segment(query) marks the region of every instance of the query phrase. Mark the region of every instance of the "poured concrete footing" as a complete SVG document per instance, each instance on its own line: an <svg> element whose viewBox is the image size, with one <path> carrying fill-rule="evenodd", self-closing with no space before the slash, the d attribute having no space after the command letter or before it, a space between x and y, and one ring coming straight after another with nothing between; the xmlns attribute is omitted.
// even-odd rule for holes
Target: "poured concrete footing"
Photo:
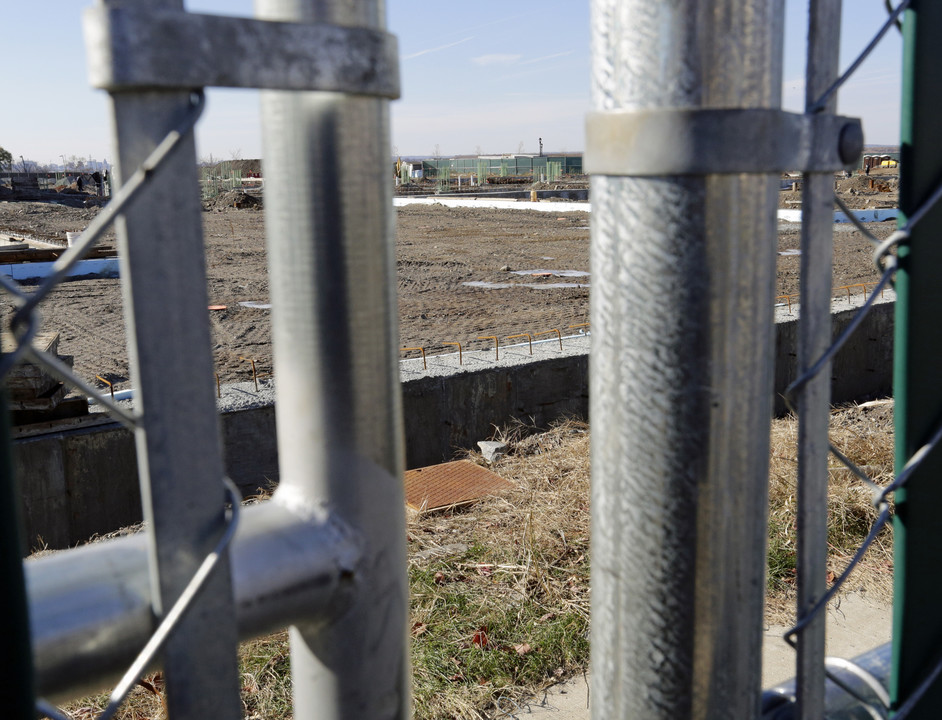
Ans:
<svg viewBox="0 0 942 720"><path fill-rule="evenodd" d="M407 465L413 468L450 460L514 420L540 428L566 417L588 418L589 336L578 336L546 341L530 344L501 347L499 360L491 350L429 357L426 370L421 359L401 362L401 372ZM130 431L94 412L88 419L70 427L53 424L46 428L17 429L14 441L15 472L21 487L28 548L61 548L139 521L141 517L134 442ZM263 381L257 391L252 383L224 386L219 408L227 471L246 496L279 481L272 381ZM893 303L891 293L875 307L833 362L832 400L834 404L891 394L892 382ZM795 375L798 308L779 308L776 323L776 413L784 412L782 394ZM834 302L833 324L836 335L849 323L860 300L853 298Z"/></svg>

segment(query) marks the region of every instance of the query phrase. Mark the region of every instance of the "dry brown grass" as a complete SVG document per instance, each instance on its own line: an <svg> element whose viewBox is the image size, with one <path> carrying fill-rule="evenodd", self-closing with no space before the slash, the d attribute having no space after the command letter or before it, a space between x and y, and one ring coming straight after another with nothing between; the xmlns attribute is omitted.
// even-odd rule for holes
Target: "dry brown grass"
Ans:
<svg viewBox="0 0 942 720"><path fill-rule="evenodd" d="M480 718L484 711L512 711L521 697L585 668L588 658L589 577L588 430L586 424L569 420L544 433L528 436L521 425L498 433L511 449L492 469L515 484L513 491L461 510L413 517L409 522L410 578L412 587L413 669L416 718ZM484 465L479 454L470 457Z"/></svg>
<svg viewBox="0 0 942 720"><path fill-rule="evenodd" d="M769 495L769 589L767 597L767 621L786 625L794 619L796 543L797 421L793 416L775 420L772 425ZM850 405L832 410L830 436L832 444L881 485L886 485L893 479L893 400L882 400L860 405ZM842 572L867 534L878 513L872 505L870 491L831 454L829 459L828 522L828 570L836 576ZM845 585L845 590L864 590L878 601L889 602L892 594L892 532L886 526Z"/></svg>
<svg viewBox="0 0 942 720"><path fill-rule="evenodd" d="M589 588L589 427L582 422L566 421L543 433L518 425L498 431L497 438L508 442L510 452L491 468L514 484L514 490L467 507L409 518L408 532L415 717L424 719L481 718L515 711L522 699L559 680L585 670L588 664ZM773 422L771 438L768 621L786 624L794 615L796 420L787 417ZM240 654L245 716L275 720L291 717L289 662L285 632L243 644ZM831 420L831 441L883 485L891 479L893 465L892 400L834 410ZM876 517L868 492L832 457L829 499L829 568L838 575ZM892 578L891 535L885 530L845 587L888 601ZM147 719L161 717L160 676L147 678L159 693L138 687L121 717ZM89 698L70 707L74 717L81 717L102 700ZM479 464L486 464L478 453L468 455Z"/></svg>

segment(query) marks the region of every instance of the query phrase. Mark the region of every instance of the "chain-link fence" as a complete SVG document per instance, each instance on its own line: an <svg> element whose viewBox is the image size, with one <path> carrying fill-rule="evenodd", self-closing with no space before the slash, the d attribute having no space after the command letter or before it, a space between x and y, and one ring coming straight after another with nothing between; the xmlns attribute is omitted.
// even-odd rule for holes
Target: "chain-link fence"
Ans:
<svg viewBox="0 0 942 720"><path fill-rule="evenodd" d="M61 694L124 672L104 716L110 718L141 671L160 653L165 658L173 717L236 717L235 638L292 623L298 717L313 717L329 697L338 716L401 717L408 713L403 528L387 509L401 506L398 404L388 177L369 171L390 156L382 103L397 92L391 72L396 50L380 31L379 3L344 4L287 17L276 0L259 2L261 22L187 15L169 0L134 9L106 3L91 14L98 40L113 41L115 23L145 57L185 27L208 41L171 67L116 64L98 82L116 95L120 190L36 290L0 279L17 308L9 324L13 341L0 360L0 377L26 358L94 397L137 434L149 534L35 563L28 574L39 693ZM910 447L893 482L880 486L827 441L829 363L888 284L912 284L914 238L929 225L942 190L923 176L901 229L882 242L869 233L879 280L855 319L836 341L830 335L832 171L847 164L860 125L833 115L835 93L909 5L906 30L915 34L916 1L902 3L858 60L838 78L835 36L839 1L811 2L808 101L802 117L779 112L774 97L781 78L781 4L749 0L695 12L698 3L595 0L595 116L587 156L595 162L593 260L599 276L593 289L594 557L593 601L594 713L599 717L780 717L794 698L780 693L759 710L757 662L764 572L763 467L767 463L774 258L771 253L778 171L805 169L801 370L788 395L800 415L800 538L798 623L785 636L798 650L797 712L806 719L826 716L826 678L850 694L869 717L931 715L920 702L942 672L942 663L907 661L904 641L897 664L920 666L898 674L892 694L866 667L825 662L823 611L890 517L893 496L909 488L942 436L936 420L901 446ZM205 101L189 87L226 83L274 88L263 100L270 179L272 295L279 397L282 486L269 506L242 512L219 461L195 187L156 181L193 167L193 129ZM33 348L40 303L119 216L134 370L142 397L135 412L116 406L54 357ZM826 589L822 529L829 451L870 490L880 517L845 571ZM211 72L215 36L231 43L232 32L262 48L269 69ZM743 53L758 67L752 76L701 82ZM316 55L301 87L278 74L297 61L299 46ZM341 170L333 161L337 147L357 148ZM625 154L625 137L659 140ZM339 46L351 50L341 59L312 50ZM625 54L637 52L658 65L647 69ZM332 91L299 99L284 91ZM39 711L59 718L55 707L40 699ZM685 42L703 38L694 61ZM698 82L673 83L681 70ZM207 357L194 365L194 347Z"/></svg>
<svg viewBox="0 0 942 720"><path fill-rule="evenodd" d="M386 102L398 94L396 41L384 33L380 3L301 3L291 12L275 1L257 3L258 19L188 14L177 0L103 3L87 10L85 22L93 83L113 94L118 192L54 264L50 275L34 288L0 278L0 288L15 304L0 360L0 379L26 359L94 399L135 433L146 532L32 561L24 568L16 532L4 534L3 554L17 627L31 631L8 660L27 671L11 690L19 716L65 717L51 702L40 698L61 698L120 678L101 717L112 717L145 670L159 657L167 680L167 712L175 718L241 718L236 641L293 624L292 657L297 717L312 717L328 706L336 717L403 717L409 705L405 632L407 601L403 518L387 509L402 506L400 428L396 393L397 344L392 332L391 194L386 176L373 172L389 155ZM274 177L269 253L279 309L273 324L280 375L291 394L282 396L281 488L266 506L240 509L240 494L224 475L215 398L193 129L204 106L203 86L267 88L263 106L267 167ZM116 223L136 402L133 411L113 403L56 357L34 346L41 322L40 306L112 222ZM330 337L341 324L355 344L373 347L366 376L349 373L353 358L338 356ZM334 166L324 154L349 146L349 172L313 177L300 168ZM215 191L241 181L238 168L215 168L206 182ZM240 63L218 63L232 43L257 51ZM19 504L8 460L2 474L5 504ZM324 234L339 255L317 259ZM335 290L356 283L357 294ZM355 294L349 307L334 301ZM161 50L173 45L172 60Z"/></svg>

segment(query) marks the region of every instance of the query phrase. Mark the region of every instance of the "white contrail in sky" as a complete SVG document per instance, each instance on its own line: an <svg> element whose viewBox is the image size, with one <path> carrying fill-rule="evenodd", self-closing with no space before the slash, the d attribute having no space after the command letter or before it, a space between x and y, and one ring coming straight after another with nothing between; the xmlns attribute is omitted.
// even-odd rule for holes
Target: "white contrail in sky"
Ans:
<svg viewBox="0 0 942 720"><path fill-rule="evenodd" d="M490 54L476 57L471 59L473 63L480 66L499 65L508 65L517 62L522 56L518 54Z"/></svg>
<svg viewBox="0 0 942 720"><path fill-rule="evenodd" d="M424 55L440 51L462 44L474 39L474 36L470 36L454 42L433 48L430 48L406 55L401 58L404 60L409 60Z"/></svg>
<svg viewBox="0 0 942 720"><path fill-rule="evenodd" d="M519 64L523 65L527 65L548 60L566 56L573 54L573 51L566 51L527 60Z"/></svg>

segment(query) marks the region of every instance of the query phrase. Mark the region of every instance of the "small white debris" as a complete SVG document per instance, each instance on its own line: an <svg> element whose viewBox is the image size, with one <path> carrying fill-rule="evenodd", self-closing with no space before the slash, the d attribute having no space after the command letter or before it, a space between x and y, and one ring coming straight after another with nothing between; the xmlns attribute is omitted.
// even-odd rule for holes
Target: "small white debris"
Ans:
<svg viewBox="0 0 942 720"><path fill-rule="evenodd" d="M501 456L506 454L508 447L506 443L498 441L480 441L477 443L480 448L483 456L487 462L492 464Z"/></svg>

